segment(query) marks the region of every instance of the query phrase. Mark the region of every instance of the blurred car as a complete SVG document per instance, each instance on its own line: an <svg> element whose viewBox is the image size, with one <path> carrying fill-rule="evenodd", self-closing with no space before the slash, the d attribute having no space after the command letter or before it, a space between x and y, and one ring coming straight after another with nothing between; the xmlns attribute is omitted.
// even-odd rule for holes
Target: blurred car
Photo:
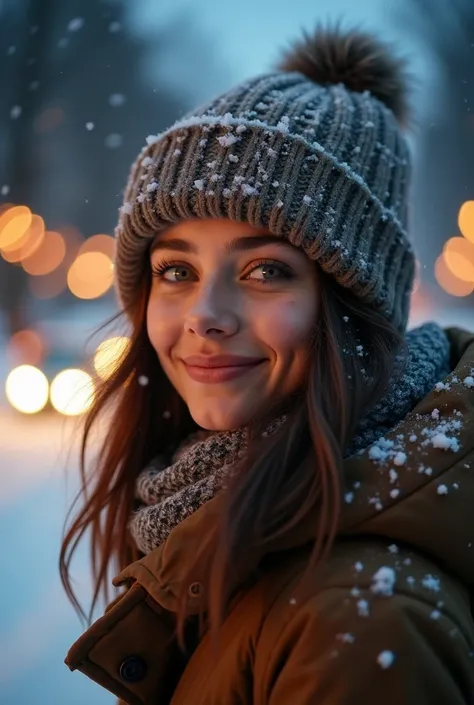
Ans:
<svg viewBox="0 0 474 705"><path fill-rule="evenodd" d="M111 334L109 326L103 327L117 312L111 302L79 302L74 305L54 310L54 314L38 321L33 330L21 331L6 342L7 356L6 370L0 370L4 380L2 401L20 413L31 414L52 412L68 415L77 415L86 411L92 400L94 389L94 377L106 375L128 342L127 335Z"/></svg>

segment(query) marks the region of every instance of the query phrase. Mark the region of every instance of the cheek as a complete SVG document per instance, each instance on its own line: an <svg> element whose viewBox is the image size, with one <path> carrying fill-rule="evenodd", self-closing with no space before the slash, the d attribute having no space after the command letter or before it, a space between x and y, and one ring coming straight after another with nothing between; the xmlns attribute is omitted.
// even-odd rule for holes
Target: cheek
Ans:
<svg viewBox="0 0 474 705"><path fill-rule="evenodd" d="M147 328L148 336L152 345L158 354L164 354L171 348L179 334L178 330L179 328L178 317L172 313L169 306L164 305L158 298L151 296L148 303L147 312Z"/></svg>
<svg viewBox="0 0 474 705"><path fill-rule="evenodd" d="M278 307L273 313L269 312L259 323L260 336L268 346L274 349L276 353L295 353L298 349L307 347L314 324L316 313L316 303L313 304L306 299L299 301L292 300L284 302L280 301Z"/></svg>

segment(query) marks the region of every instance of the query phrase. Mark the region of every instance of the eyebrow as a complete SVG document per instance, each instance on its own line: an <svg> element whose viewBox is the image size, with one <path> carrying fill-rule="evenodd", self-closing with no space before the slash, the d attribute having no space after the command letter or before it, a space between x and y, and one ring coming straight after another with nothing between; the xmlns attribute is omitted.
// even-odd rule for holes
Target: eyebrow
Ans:
<svg viewBox="0 0 474 705"><path fill-rule="evenodd" d="M226 243L225 248L226 254L246 251L270 244L281 246L291 250L295 248L285 239L271 235L256 235L254 236L245 236L232 239L230 242ZM163 240L158 239L151 245L150 254L156 251L170 250L180 252L191 254L197 254L198 250L194 244L182 239L174 238Z"/></svg>

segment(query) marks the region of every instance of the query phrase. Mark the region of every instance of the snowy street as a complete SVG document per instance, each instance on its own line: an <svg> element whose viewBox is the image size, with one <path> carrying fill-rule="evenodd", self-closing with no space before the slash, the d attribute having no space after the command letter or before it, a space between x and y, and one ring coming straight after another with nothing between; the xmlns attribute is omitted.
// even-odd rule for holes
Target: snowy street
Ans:
<svg viewBox="0 0 474 705"><path fill-rule="evenodd" d="M1 602L6 608L0 612L0 641L2 645L2 657L0 661L0 685L2 705L34 705L44 703L51 705L81 705L85 702L96 705L114 702L114 698L80 674L70 673L63 661L68 648L82 632L82 625L63 593L57 569L60 538L67 505L66 498L73 496L74 484L72 476L77 474L77 454L70 451L74 433L74 421L66 421L59 415L37 415L31 418L17 415L3 407L0 411L0 529L2 561ZM75 564L74 574L79 581L79 593L84 596L87 590L87 565L84 549Z"/></svg>

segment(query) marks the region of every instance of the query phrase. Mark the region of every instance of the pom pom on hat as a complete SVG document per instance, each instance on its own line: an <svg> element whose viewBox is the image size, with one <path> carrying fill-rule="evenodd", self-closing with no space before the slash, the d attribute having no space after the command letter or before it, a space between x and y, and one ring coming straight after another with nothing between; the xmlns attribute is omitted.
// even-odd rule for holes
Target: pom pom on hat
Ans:
<svg viewBox="0 0 474 705"><path fill-rule="evenodd" d="M408 97L410 79L406 69L406 61L395 55L389 46L370 34L358 30L344 31L338 26L324 28L320 23L312 33L304 32L302 39L296 40L284 54L276 68L285 72L299 72L311 80L323 86L343 83L350 91L361 92L368 91L388 107L394 114L400 125L406 125L410 117Z"/></svg>

